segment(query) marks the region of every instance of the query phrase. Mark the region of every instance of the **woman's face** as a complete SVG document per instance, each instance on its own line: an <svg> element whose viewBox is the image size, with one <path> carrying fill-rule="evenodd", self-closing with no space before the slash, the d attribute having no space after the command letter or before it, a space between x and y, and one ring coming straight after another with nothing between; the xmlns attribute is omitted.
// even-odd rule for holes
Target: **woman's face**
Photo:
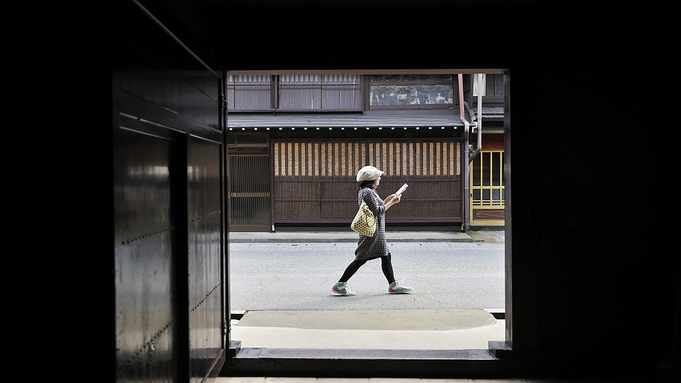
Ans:
<svg viewBox="0 0 681 383"><path fill-rule="evenodd" d="M381 177L379 176L378 178L373 181L375 187L377 187L380 183Z"/></svg>

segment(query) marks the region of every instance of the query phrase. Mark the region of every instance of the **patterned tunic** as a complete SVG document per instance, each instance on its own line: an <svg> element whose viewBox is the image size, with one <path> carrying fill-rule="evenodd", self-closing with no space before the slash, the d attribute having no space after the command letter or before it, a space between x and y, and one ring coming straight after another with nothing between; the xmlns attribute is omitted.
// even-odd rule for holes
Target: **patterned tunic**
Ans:
<svg viewBox="0 0 681 383"><path fill-rule="evenodd" d="M369 208L377 219L377 226L376 231L373 237L369 237L359 234L358 246L355 251L355 260L367 260L389 255L389 251L385 235L385 205L383 201L379 196L375 190L369 187L362 187L358 193L358 207L364 199Z"/></svg>

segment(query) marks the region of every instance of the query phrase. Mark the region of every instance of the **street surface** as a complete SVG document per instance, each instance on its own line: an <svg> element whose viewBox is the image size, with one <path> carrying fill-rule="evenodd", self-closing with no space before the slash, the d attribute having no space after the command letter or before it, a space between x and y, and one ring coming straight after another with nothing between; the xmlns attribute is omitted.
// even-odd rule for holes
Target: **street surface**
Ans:
<svg viewBox="0 0 681 383"><path fill-rule="evenodd" d="M349 280L348 286L358 294L354 296L340 296L331 292L330 288L342 274L345 268L354 258L355 243L229 243L230 311L265 310L324 310L409 309L488 309L503 313L505 305L504 243L414 242L390 242L394 272L397 279L414 288L411 294L387 294L388 285L382 273L380 259L369 261Z"/></svg>

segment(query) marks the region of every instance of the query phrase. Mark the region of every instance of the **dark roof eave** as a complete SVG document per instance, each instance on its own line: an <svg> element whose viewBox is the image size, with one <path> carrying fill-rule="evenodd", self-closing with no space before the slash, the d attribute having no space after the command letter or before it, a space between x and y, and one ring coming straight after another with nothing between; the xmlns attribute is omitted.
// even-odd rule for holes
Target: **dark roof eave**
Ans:
<svg viewBox="0 0 681 383"><path fill-rule="evenodd" d="M385 116L349 115L313 115L305 114L281 116L277 115L236 115L228 115L227 122L228 128L241 129L246 128L389 128L422 128L465 127L464 122L456 115L407 115ZM469 123L469 126L475 126L475 123Z"/></svg>

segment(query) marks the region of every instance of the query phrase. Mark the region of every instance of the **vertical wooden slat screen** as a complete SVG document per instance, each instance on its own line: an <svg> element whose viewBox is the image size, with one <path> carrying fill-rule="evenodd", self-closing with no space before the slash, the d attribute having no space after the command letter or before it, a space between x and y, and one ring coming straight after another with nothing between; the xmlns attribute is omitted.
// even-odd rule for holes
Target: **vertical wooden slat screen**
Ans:
<svg viewBox="0 0 681 383"><path fill-rule="evenodd" d="M281 75L279 87L279 108L283 110L316 110L321 109L320 75L298 74Z"/></svg>
<svg viewBox="0 0 681 383"><path fill-rule="evenodd" d="M271 76L267 75L227 75L227 91L226 91L228 106L228 110L268 110L272 109L271 100Z"/></svg>
<svg viewBox="0 0 681 383"><path fill-rule="evenodd" d="M333 75L323 75L321 84L322 106L322 110L361 110L362 104L362 94L360 85L361 79L361 75L347 74L337 74Z"/></svg>
<svg viewBox="0 0 681 383"><path fill-rule="evenodd" d="M375 166L389 174L403 176L460 176L461 168L459 148L459 142L382 142L378 143L369 143L368 164Z"/></svg>
<svg viewBox="0 0 681 383"><path fill-rule="evenodd" d="M316 111L320 110L351 111L362 111L362 100L361 75L351 74L321 75L301 74L283 75L253 75L228 75L226 93L229 111L268 111L272 110L293 111Z"/></svg>
<svg viewBox="0 0 681 383"><path fill-rule="evenodd" d="M366 165L373 165L386 172L378 189L379 195L384 197L393 192L406 181L410 186L401 203L399 209L391 210L391 222L414 223L461 222L461 155L459 142L396 142L299 142L273 141L274 187L274 223L301 224L344 223L353 216L357 208L356 198L357 186L355 176L358 169Z"/></svg>

